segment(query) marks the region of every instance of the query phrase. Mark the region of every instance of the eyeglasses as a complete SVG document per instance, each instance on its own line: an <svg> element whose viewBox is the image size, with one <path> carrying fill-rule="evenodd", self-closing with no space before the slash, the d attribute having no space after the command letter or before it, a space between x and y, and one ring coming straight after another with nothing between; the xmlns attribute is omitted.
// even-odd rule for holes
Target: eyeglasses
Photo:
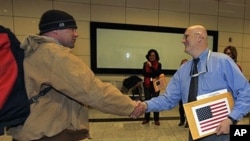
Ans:
<svg viewBox="0 0 250 141"><path fill-rule="evenodd" d="M183 36L183 40L184 38L185 40L190 36L192 36L188 34L184 34Z"/></svg>
<svg viewBox="0 0 250 141"><path fill-rule="evenodd" d="M225 52L225 54L229 55L233 54L230 52Z"/></svg>
<svg viewBox="0 0 250 141"><path fill-rule="evenodd" d="M210 49L207 56L206 65L206 71L199 72L194 74L192 74L194 66L194 65L193 63L192 68L190 72L190 76L193 77L197 77L202 74L208 72L208 67L207 66L211 53Z"/></svg>
<svg viewBox="0 0 250 141"><path fill-rule="evenodd" d="M198 33L189 34L185 34L183 35L183 39L187 40L186 39L190 36L195 35L200 35L203 40L205 37L203 37L200 33L196 32Z"/></svg>

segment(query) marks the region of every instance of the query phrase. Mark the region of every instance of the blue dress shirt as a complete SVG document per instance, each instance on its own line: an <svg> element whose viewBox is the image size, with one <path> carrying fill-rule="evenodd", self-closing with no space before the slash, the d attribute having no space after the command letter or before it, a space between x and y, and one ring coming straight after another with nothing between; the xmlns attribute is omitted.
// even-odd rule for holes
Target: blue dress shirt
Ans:
<svg viewBox="0 0 250 141"><path fill-rule="evenodd" d="M242 119L244 115L250 112L250 86L248 80L244 76L237 65L231 58L226 55L222 53L215 52L211 52L211 51L207 49L199 56L200 60L198 64L198 72L199 77L198 90L198 94L196 95L201 95L219 90L226 89L233 94L234 102L234 106L230 114L231 117L237 120ZM147 101L144 101L147 103L148 107L146 112L155 111L169 110L175 107L182 98L183 103L187 103L188 99L188 95L190 82L191 78L191 70L193 63L192 59L181 66L173 76L169 82L164 93L157 97Z"/></svg>

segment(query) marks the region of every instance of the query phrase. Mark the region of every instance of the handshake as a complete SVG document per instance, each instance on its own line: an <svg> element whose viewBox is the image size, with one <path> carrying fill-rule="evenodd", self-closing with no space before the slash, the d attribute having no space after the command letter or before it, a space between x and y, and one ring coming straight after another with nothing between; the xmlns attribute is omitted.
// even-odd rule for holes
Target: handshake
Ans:
<svg viewBox="0 0 250 141"><path fill-rule="evenodd" d="M136 105L134 111L128 116L130 117L134 119L135 119L143 115L147 109L147 104L145 102L137 101L136 100Z"/></svg>

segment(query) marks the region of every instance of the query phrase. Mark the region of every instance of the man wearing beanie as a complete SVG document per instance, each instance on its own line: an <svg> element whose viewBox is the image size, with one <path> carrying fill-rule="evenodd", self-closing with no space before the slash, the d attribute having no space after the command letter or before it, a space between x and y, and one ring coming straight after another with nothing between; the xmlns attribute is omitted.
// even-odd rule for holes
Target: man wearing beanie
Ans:
<svg viewBox="0 0 250 141"><path fill-rule="evenodd" d="M25 123L22 125L8 129L8 133L12 135L15 140L22 141L28 141L32 140L41 141L78 141L89 137L88 110L88 105L103 112L124 116L128 116L133 117L136 107L141 104L131 100L128 96L124 95L115 87L108 83L104 83L98 79L87 65L83 61L73 54L71 48L73 48L78 35L76 31L77 27L75 19L72 16L65 12L57 10L49 10L42 15L39 25L40 35L31 35L27 36L21 46L25 50L24 69L26 90L29 98L34 97L40 90L50 86L54 87L46 95L39 98L38 101L30 106L31 110L30 114Z"/></svg>

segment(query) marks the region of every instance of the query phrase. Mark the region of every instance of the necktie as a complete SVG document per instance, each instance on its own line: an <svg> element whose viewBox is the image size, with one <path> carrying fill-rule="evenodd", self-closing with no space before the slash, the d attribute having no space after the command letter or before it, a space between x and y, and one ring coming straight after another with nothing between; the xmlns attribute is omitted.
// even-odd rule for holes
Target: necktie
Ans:
<svg viewBox="0 0 250 141"><path fill-rule="evenodd" d="M198 73L197 66L198 63L200 59L198 58L193 60L193 65L194 63L192 70L193 70L191 75L192 77L190 83L189 93L188 98L188 102L195 101L196 99L197 94L198 90L198 76L193 75Z"/></svg>

